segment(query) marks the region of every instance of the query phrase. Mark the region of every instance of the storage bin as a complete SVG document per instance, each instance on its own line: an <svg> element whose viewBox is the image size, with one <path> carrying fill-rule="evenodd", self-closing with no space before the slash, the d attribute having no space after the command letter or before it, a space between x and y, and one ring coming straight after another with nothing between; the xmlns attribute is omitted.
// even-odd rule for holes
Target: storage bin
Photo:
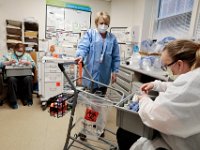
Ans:
<svg viewBox="0 0 200 150"><path fill-rule="evenodd" d="M12 34L21 36L22 34L22 30L20 29L11 28L7 27L6 30L7 30L7 34Z"/></svg>
<svg viewBox="0 0 200 150"><path fill-rule="evenodd" d="M131 94L121 103L117 106L116 105L117 111L117 115L116 124L117 126L122 128L123 129L138 135L144 137L149 138L147 139L152 139L154 138L157 131L151 128L146 126L142 121L138 113L124 108L124 104L127 103L128 99L129 101L131 97L132 98L133 95Z"/></svg>
<svg viewBox="0 0 200 150"><path fill-rule="evenodd" d="M33 71L32 73L32 67L30 66L24 66L20 67L16 66L6 66L5 71L6 69L6 75L7 77L16 76L25 76L32 75Z"/></svg>
<svg viewBox="0 0 200 150"><path fill-rule="evenodd" d="M24 31L24 36L27 37L37 38L38 34L38 32L36 31L26 31L25 33Z"/></svg>

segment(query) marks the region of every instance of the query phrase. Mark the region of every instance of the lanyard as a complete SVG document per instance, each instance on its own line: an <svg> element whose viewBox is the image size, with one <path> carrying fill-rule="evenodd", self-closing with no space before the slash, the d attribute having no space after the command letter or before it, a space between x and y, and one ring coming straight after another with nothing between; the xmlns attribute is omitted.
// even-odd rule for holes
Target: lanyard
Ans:
<svg viewBox="0 0 200 150"><path fill-rule="evenodd" d="M105 41L103 43L102 49L103 49L101 53L100 59L100 63L104 62L103 61L104 53L105 55L106 45L107 45Z"/></svg>

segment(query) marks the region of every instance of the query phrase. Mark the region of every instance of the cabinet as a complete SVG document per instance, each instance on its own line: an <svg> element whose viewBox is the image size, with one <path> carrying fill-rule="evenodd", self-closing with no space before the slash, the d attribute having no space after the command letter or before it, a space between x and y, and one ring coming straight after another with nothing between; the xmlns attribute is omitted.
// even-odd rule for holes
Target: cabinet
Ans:
<svg viewBox="0 0 200 150"><path fill-rule="evenodd" d="M131 95L132 83L133 82L135 75L134 77L134 72L131 71L124 68L120 67L119 73L117 75L117 79L116 84L115 82L112 86L117 89L118 89L123 92L124 92L125 96L129 95L130 93Z"/></svg>
<svg viewBox="0 0 200 150"><path fill-rule="evenodd" d="M19 43L23 43L22 32L22 22L18 21L10 20L6 20L6 28L7 46L8 50L11 51L14 49L15 44Z"/></svg>
<svg viewBox="0 0 200 150"><path fill-rule="evenodd" d="M41 99L42 105L46 105L46 103L49 98L57 95L64 92L65 84L66 86L63 74L61 71L58 66L58 63L70 62L74 62L74 58L57 58L42 56L41 54L42 59L38 60L38 72L39 90L39 95L41 95ZM76 76L76 71L77 73L76 65L72 65L73 69L72 71L68 69L66 69L67 74L71 71L70 73L74 75L70 76L73 77L73 80ZM37 57L40 58L40 56ZM67 66L66 66L67 68L69 67Z"/></svg>
<svg viewBox="0 0 200 150"><path fill-rule="evenodd" d="M138 91L140 86L144 83L149 82L156 80L167 81L168 79L166 72L162 71L146 71L139 68L138 65L133 65L135 64L130 65L122 64L120 66L120 70L117 76L117 82L114 84L112 85L116 88L117 88L125 93L125 97L126 96L133 92L137 92Z"/></svg>
<svg viewBox="0 0 200 150"><path fill-rule="evenodd" d="M10 51L12 51L17 43L22 43L25 45L25 49L27 52L34 51L38 51L38 34L39 28L38 23L34 22L30 22L26 21L24 22L12 20L6 20L6 24L7 42L7 49Z"/></svg>
<svg viewBox="0 0 200 150"><path fill-rule="evenodd" d="M34 22L29 22L25 21L24 24L24 42L26 50L27 51L38 51L38 32L39 30L38 23Z"/></svg>

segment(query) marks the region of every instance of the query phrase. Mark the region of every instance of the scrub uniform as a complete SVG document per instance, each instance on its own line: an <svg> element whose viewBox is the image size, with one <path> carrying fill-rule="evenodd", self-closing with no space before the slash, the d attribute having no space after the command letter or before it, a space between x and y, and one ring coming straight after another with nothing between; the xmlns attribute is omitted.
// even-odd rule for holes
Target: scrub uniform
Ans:
<svg viewBox="0 0 200 150"><path fill-rule="evenodd" d="M106 37L105 39L102 38L99 32L95 29L89 29L85 34L79 43L78 46L76 54L77 57L82 56L83 60L86 65L86 67L93 78L94 80L102 83L108 85L110 82L111 73L116 73L119 71L120 61L119 48L118 43L115 37L112 33L107 32ZM91 82L88 80L83 80L83 85L88 88L90 89L91 87ZM102 86L95 84L94 85L93 89L98 88ZM88 77L89 79L89 77L86 72L83 72L83 76Z"/></svg>

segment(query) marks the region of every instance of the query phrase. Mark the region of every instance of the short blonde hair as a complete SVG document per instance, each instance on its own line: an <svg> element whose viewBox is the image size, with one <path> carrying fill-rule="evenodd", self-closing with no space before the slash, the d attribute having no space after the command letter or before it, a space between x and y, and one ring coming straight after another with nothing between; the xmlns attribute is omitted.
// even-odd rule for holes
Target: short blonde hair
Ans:
<svg viewBox="0 0 200 150"><path fill-rule="evenodd" d="M110 22L110 15L108 15L108 13L103 11L102 12L98 12L95 19L95 24L97 27L99 19L102 18L109 26Z"/></svg>

